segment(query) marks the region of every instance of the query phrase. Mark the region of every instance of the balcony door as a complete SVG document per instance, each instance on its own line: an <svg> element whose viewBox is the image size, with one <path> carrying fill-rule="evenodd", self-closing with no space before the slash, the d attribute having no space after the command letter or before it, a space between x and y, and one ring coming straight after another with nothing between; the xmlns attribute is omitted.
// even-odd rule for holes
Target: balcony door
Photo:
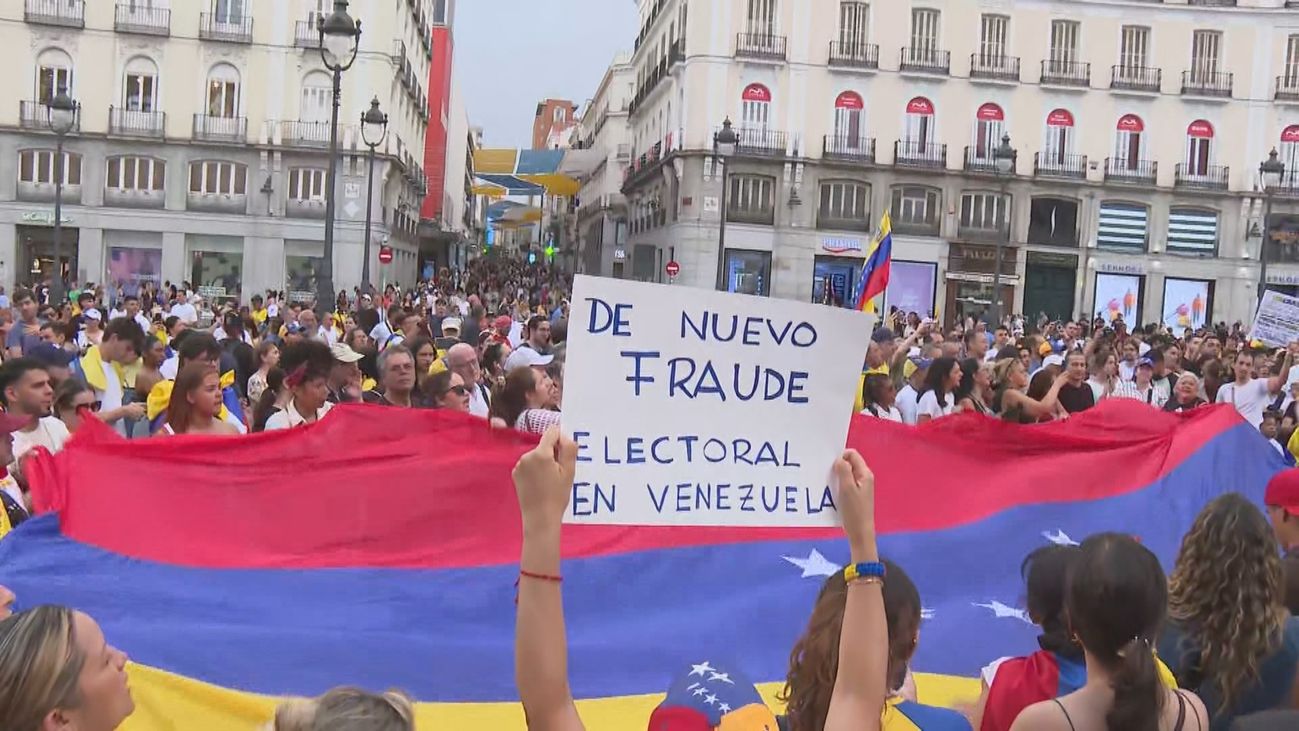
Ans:
<svg viewBox="0 0 1299 731"><path fill-rule="evenodd" d="M838 96L835 103L834 130L835 144L843 151L858 151L863 145L865 126L863 122L864 108L864 103L860 95L851 91L845 91Z"/></svg>
<svg viewBox="0 0 1299 731"><path fill-rule="evenodd" d="M1199 177L1208 175L1212 164L1212 141L1214 134L1214 129L1209 122L1202 120L1197 120L1188 126L1187 137L1187 175Z"/></svg>
<svg viewBox="0 0 1299 731"><path fill-rule="evenodd" d="M1046 129L1043 160L1050 167L1063 167L1066 163L1068 156L1072 154L1074 145L1074 117L1070 111L1063 109L1056 109L1049 114L1046 121Z"/></svg>
<svg viewBox="0 0 1299 731"><path fill-rule="evenodd" d="M1117 165L1123 169L1135 170L1139 167L1140 161L1144 159L1144 122L1138 115L1128 114L1121 117L1118 121L1116 129L1114 158Z"/></svg>

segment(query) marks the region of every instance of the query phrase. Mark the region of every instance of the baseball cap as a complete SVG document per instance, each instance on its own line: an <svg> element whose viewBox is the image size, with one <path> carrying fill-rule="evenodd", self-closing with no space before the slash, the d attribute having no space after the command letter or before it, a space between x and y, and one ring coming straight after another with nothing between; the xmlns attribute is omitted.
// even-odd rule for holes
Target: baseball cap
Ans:
<svg viewBox="0 0 1299 731"><path fill-rule="evenodd" d="M1279 507L1292 514L1299 515L1299 468L1291 468L1278 473L1271 478L1266 487L1264 498L1264 504L1270 507Z"/></svg>
<svg viewBox="0 0 1299 731"><path fill-rule="evenodd" d="M872 340L877 343L885 343L895 341L895 334L889 327L880 327L872 335Z"/></svg>
<svg viewBox="0 0 1299 731"><path fill-rule="evenodd" d="M511 328L513 321L508 315L502 315L493 320L493 328L497 330L508 330Z"/></svg>
<svg viewBox="0 0 1299 731"><path fill-rule="evenodd" d="M1064 358L1060 355L1054 353L1045 357L1042 362L1042 367L1055 366L1065 366Z"/></svg>
<svg viewBox="0 0 1299 731"><path fill-rule="evenodd" d="M916 371L920 371L929 368L933 361L932 359L920 357L909 357L905 362L903 368L903 374L904 378L911 378Z"/></svg>
<svg viewBox="0 0 1299 731"><path fill-rule="evenodd" d="M449 317L442 320L441 327L444 333L446 330L451 329L459 332L462 327L462 322L460 318L453 317Z"/></svg>
<svg viewBox="0 0 1299 731"><path fill-rule="evenodd" d="M42 343L28 351L27 356L46 366L63 367L69 367L76 356L72 353L52 343Z"/></svg>
<svg viewBox="0 0 1299 731"><path fill-rule="evenodd" d="M300 323L296 321L289 323L286 327L286 332L293 334L300 334L305 331L305 327Z"/></svg>
<svg viewBox="0 0 1299 731"><path fill-rule="evenodd" d="M6 412L0 412L0 430L6 433L16 431L29 425L32 421L32 417L20 416Z"/></svg>
<svg viewBox="0 0 1299 731"><path fill-rule="evenodd" d="M334 360L343 363L354 363L364 358L362 354L358 353L346 343L335 343L330 346L331 354Z"/></svg>
<svg viewBox="0 0 1299 731"><path fill-rule="evenodd" d="M1152 359L1148 357L1140 357L1136 362L1135 367L1139 368L1142 367L1146 367L1153 368L1154 364Z"/></svg>
<svg viewBox="0 0 1299 731"><path fill-rule="evenodd" d="M528 347L522 347L513 351L506 360L505 367L506 372L512 371L516 368L545 366L550 364L554 360L554 355L543 355Z"/></svg>
<svg viewBox="0 0 1299 731"><path fill-rule="evenodd" d="M102 313L98 309L90 308L83 311L82 316L85 318L99 321L103 319Z"/></svg>
<svg viewBox="0 0 1299 731"><path fill-rule="evenodd" d="M708 661L693 663L674 680L664 700L651 714L647 731L766 731L777 728L775 716L765 704L752 682L733 669L724 670Z"/></svg>

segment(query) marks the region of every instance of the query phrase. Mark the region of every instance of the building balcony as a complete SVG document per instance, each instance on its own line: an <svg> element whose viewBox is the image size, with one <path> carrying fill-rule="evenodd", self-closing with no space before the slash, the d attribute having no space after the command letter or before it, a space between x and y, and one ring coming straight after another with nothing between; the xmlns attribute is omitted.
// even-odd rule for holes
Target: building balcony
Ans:
<svg viewBox="0 0 1299 731"><path fill-rule="evenodd" d="M848 231L871 234L871 220L866 217L846 217L840 213L822 208L817 211L816 229L839 231Z"/></svg>
<svg viewBox="0 0 1299 731"><path fill-rule="evenodd" d="M247 117L221 117L195 113L193 117L193 137L196 140L245 143L247 134Z"/></svg>
<svg viewBox="0 0 1299 731"><path fill-rule="evenodd" d="M1279 185L1271 188L1270 191L1273 195L1291 198L1299 197L1299 172L1294 172L1287 170L1283 176Z"/></svg>
<svg viewBox="0 0 1299 731"><path fill-rule="evenodd" d="M103 196L104 205L112 207L149 209L161 209L165 207L165 192L161 190L147 190L127 189L112 187L104 187Z"/></svg>
<svg viewBox="0 0 1299 731"><path fill-rule="evenodd" d="M27 182L19 181L15 192L17 200L31 202L43 203L54 202L56 195L56 185L52 182ZM82 203L82 195L83 189L81 184L65 183L62 187L60 200L63 205L73 204L78 205Z"/></svg>
<svg viewBox="0 0 1299 731"><path fill-rule="evenodd" d="M737 139L736 152L737 156L766 157L784 157L787 150L787 136L785 132L761 128L736 128Z"/></svg>
<svg viewBox="0 0 1299 731"><path fill-rule="evenodd" d="M874 138L866 138L844 135L825 135L823 143L823 159L828 160L866 164L874 164L876 160L876 142Z"/></svg>
<svg viewBox="0 0 1299 731"><path fill-rule="evenodd" d="M318 49L321 47L320 36L320 32L315 23L310 20L297 20L295 28L295 47L305 49ZM403 60L405 57L405 47L403 42L401 49Z"/></svg>
<svg viewBox="0 0 1299 731"><path fill-rule="evenodd" d="M787 37L778 35L768 34L741 33L737 35L735 57L741 58L780 62L787 59Z"/></svg>
<svg viewBox="0 0 1299 731"><path fill-rule="evenodd" d="M1276 77L1275 98L1278 101L1284 101L1299 102L1299 75L1285 75Z"/></svg>
<svg viewBox="0 0 1299 731"><path fill-rule="evenodd" d="M982 53L973 53L971 57L970 78L995 81L1016 82L1020 80L1021 59L1015 56L993 55Z"/></svg>
<svg viewBox="0 0 1299 731"><path fill-rule="evenodd" d="M76 28L84 28L85 5L83 0L25 0L24 9L24 21L30 23Z"/></svg>
<svg viewBox="0 0 1299 731"><path fill-rule="evenodd" d="M947 144L939 144L927 141L905 140L897 140L894 146L894 165L904 167L939 170L945 169L947 160Z"/></svg>
<svg viewBox="0 0 1299 731"><path fill-rule="evenodd" d="M110 107L109 112L109 134L114 135L136 137L157 138L161 139L165 136L166 118L165 112L157 111L141 111Z"/></svg>
<svg viewBox="0 0 1299 731"><path fill-rule="evenodd" d="M1105 158L1105 178L1106 182L1152 186L1157 182L1158 165L1157 161L1115 158Z"/></svg>
<svg viewBox="0 0 1299 731"><path fill-rule="evenodd" d="M330 137L330 122L316 121L281 121L280 126L281 137L283 144L293 146L322 147L328 146Z"/></svg>
<svg viewBox="0 0 1299 731"><path fill-rule="evenodd" d="M235 214L243 214L247 212L247 196L243 193L200 193L189 191L186 198L186 210L190 211Z"/></svg>
<svg viewBox="0 0 1299 731"><path fill-rule="evenodd" d="M1206 190L1227 190L1229 183L1229 167L1213 165L1189 165L1185 163L1178 163L1175 170L1175 185L1180 188Z"/></svg>
<svg viewBox="0 0 1299 731"><path fill-rule="evenodd" d="M895 206L891 212L892 224L892 231L898 234L920 236L938 236L941 231L941 221L936 215L929 219L922 214L919 218L908 218L901 215L901 211Z"/></svg>
<svg viewBox="0 0 1299 731"><path fill-rule="evenodd" d="M1070 154L1063 154L1054 152L1046 153L1039 152L1035 154L1034 165L1034 175L1038 177L1084 180L1086 176L1088 162L1086 155Z"/></svg>
<svg viewBox="0 0 1299 731"><path fill-rule="evenodd" d="M958 224L958 238L965 241L974 242L988 242L1007 241L1009 237L1009 229L1005 222L989 222L979 225Z"/></svg>
<svg viewBox="0 0 1299 731"><path fill-rule="evenodd" d="M130 4L118 3L115 9L115 19L114 24L115 30L119 32L161 36L170 36L170 8L137 7Z"/></svg>
<svg viewBox="0 0 1299 731"><path fill-rule="evenodd" d="M26 129L43 130L50 131L50 111L47 105L38 101L21 100L20 105L20 127ZM70 133L80 132L80 106L78 102L74 117L74 121Z"/></svg>
<svg viewBox="0 0 1299 731"><path fill-rule="evenodd" d="M252 32L253 20L251 16L236 17L225 15L218 17L211 13L201 13L200 18L199 35L201 39L214 41L250 44L252 40Z"/></svg>
<svg viewBox="0 0 1299 731"><path fill-rule="evenodd" d="M1114 65L1112 69L1111 89L1116 90L1155 93L1159 93L1162 85L1162 68L1125 65Z"/></svg>
<svg viewBox="0 0 1299 731"><path fill-rule="evenodd" d="M981 150L968 146L964 148L963 169L968 172L997 174L1000 172L992 148Z"/></svg>
<svg viewBox="0 0 1299 731"><path fill-rule="evenodd" d="M407 48L405 42L400 39L394 39L391 57L393 64L399 66L406 60Z"/></svg>
<svg viewBox="0 0 1299 731"><path fill-rule="evenodd" d="M1224 72L1194 71L1187 70L1182 73L1181 94L1185 95L1231 99L1233 91L1233 74Z"/></svg>
<svg viewBox="0 0 1299 731"><path fill-rule="evenodd" d="M1080 62L1049 60L1043 60L1041 64L1041 70L1040 83L1054 86L1080 88L1086 88L1090 86L1090 77L1091 71L1089 62Z"/></svg>
<svg viewBox="0 0 1299 731"><path fill-rule="evenodd" d="M878 44L853 42L831 41L828 56L828 65L833 68L843 68L863 70L877 70L879 66L879 48Z"/></svg>
<svg viewBox="0 0 1299 731"><path fill-rule="evenodd" d="M668 55L668 62L669 66L673 66L677 64L685 61L685 51L683 39L678 39L671 44Z"/></svg>
<svg viewBox="0 0 1299 731"><path fill-rule="evenodd" d="M899 72L906 72L943 75L950 75L950 51L920 47L903 47L900 51Z"/></svg>
<svg viewBox="0 0 1299 731"><path fill-rule="evenodd" d="M323 198L315 199L297 199L291 198L286 201L285 210L285 216L292 218L324 219L326 212L325 202Z"/></svg>

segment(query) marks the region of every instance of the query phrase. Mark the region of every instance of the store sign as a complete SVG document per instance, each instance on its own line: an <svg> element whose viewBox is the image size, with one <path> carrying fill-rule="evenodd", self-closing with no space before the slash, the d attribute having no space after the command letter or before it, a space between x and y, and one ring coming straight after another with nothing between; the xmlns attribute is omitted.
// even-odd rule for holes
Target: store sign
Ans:
<svg viewBox="0 0 1299 731"><path fill-rule="evenodd" d="M626 250L619 248L614 250L613 257L615 261L623 261L627 258L626 255Z"/></svg>
<svg viewBox="0 0 1299 731"><path fill-rule="evenodd" d="M989 285L994 283L994 274L982 274L966 272L956 272L950 271L946 273L946 279L950 281L955 281L968 282ZM1017 284L1020 281L1018 275L1012 274L1003 274L1000 278L1000 283L1007 285Z"/></svg>
<svg viewBox="0 0 1299 731"><path fill-rule="evenodd" d="M207 299L221 298L226 296L227 290L225 287L208 286L200 286L196 288L199 295Z"/></svg>
<svg viewBox="0 0 1299 731"><path fill-rule="evenodd" d="M1269 272L1266 280L1268 284L1277 284L1291 286L1299 286L1299 273Z"/></svg>
<svg viewBox="0 0 1299 731"><path fill-rule="evenodd" d="M1097 262L1096 267L1097 271L1109 273L1135 275L1142 275L1146 273L1144 263L1139 262L1129 263L1107 262Z"/></svg>
<svg viewBox="0 0 1299 731"><path fill-rule="evenodd" d="M53 225L55 220L52 211L29 211L21 214L20 221L26 224ZM65 214L60 219L62 224L67 224L72 222L71 217Z"/></svg>
<svg viewBox="0 0 1299 731"><path fill-rule="evenodd" d="M822 237L821 242L821 247L824 251L837 254L853 252L854 253L863 253L865 249L864 243L861 239L832 237Z"/></svg>
<svg viewBox="0 0 1299 731"><path fill-rule="evenodd" d="M995 270L997 257L997 247L949 243L948 271L992 274ZM1006 246L1002 248L1002 277L1015 274L1018 248Z"/></svg>
<svg viewBox="0 0 1299 731"><path fill-rule="evenodd" d="M1075 255L1031 251L1027 253L1027 263L1030 265L1037 265L1053 267L1077 268L1078 264L1078 257Z"/></svg>

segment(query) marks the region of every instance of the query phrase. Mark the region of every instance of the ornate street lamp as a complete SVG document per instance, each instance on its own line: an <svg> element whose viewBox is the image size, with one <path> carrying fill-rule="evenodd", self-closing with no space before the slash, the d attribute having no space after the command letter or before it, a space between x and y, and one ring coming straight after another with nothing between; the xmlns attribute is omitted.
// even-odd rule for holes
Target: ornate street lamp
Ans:
<svg viewBox="0 0 1299 731"><path fill-rule="evenodd" d="M368 159L367 198L364 246L363 250L362 291L368 293L371 289L370 275L373 181L376 149L383 141L386 136L389 115L381 111L377 95L372 101L369 108L361 117L361 129L363 142L369 148Z"/></svg>
<svg viewBox="0 0 1299 731"><path fill-rule="evenodd" d="M78 108L77 104L68 94L65 86L60 86L57 93L46 106L47 121L56 138L56 152L54 166L55 188L53 235L54 274L52 278L49 302L57 308L62 304L65 293L62 260L62 228L61 199L66 170L63 147L65 138L75 126Z"/></svg>
<svg viewBox="0 0 1299 731"><path fill-rule="evenodd" d="M716 288L721 291L728 290L725 269L725 233L727 209L728 181L728 159L736 153L739 139L728 116L724 121L721 130L714 134L714 155L721 165L721 177L722 187L720 205L719 237L718 242Z"/></svg>
<svg viewBox="0 0 1299 731"><path fill-rule="evenodd" d="M326 188L326 212L324 249L320 275L318 279L317 307L324 312L332 311L334 304L333 264L335 208L337 173L338 120L341 92L341 72L348 70L354 62L358 51L362 24L347 14L348 0L335 0L333 12L327 17L318 18L317 24L320 40L320 50L322 61L332 73L332 95L330 136Z"/></svg>

